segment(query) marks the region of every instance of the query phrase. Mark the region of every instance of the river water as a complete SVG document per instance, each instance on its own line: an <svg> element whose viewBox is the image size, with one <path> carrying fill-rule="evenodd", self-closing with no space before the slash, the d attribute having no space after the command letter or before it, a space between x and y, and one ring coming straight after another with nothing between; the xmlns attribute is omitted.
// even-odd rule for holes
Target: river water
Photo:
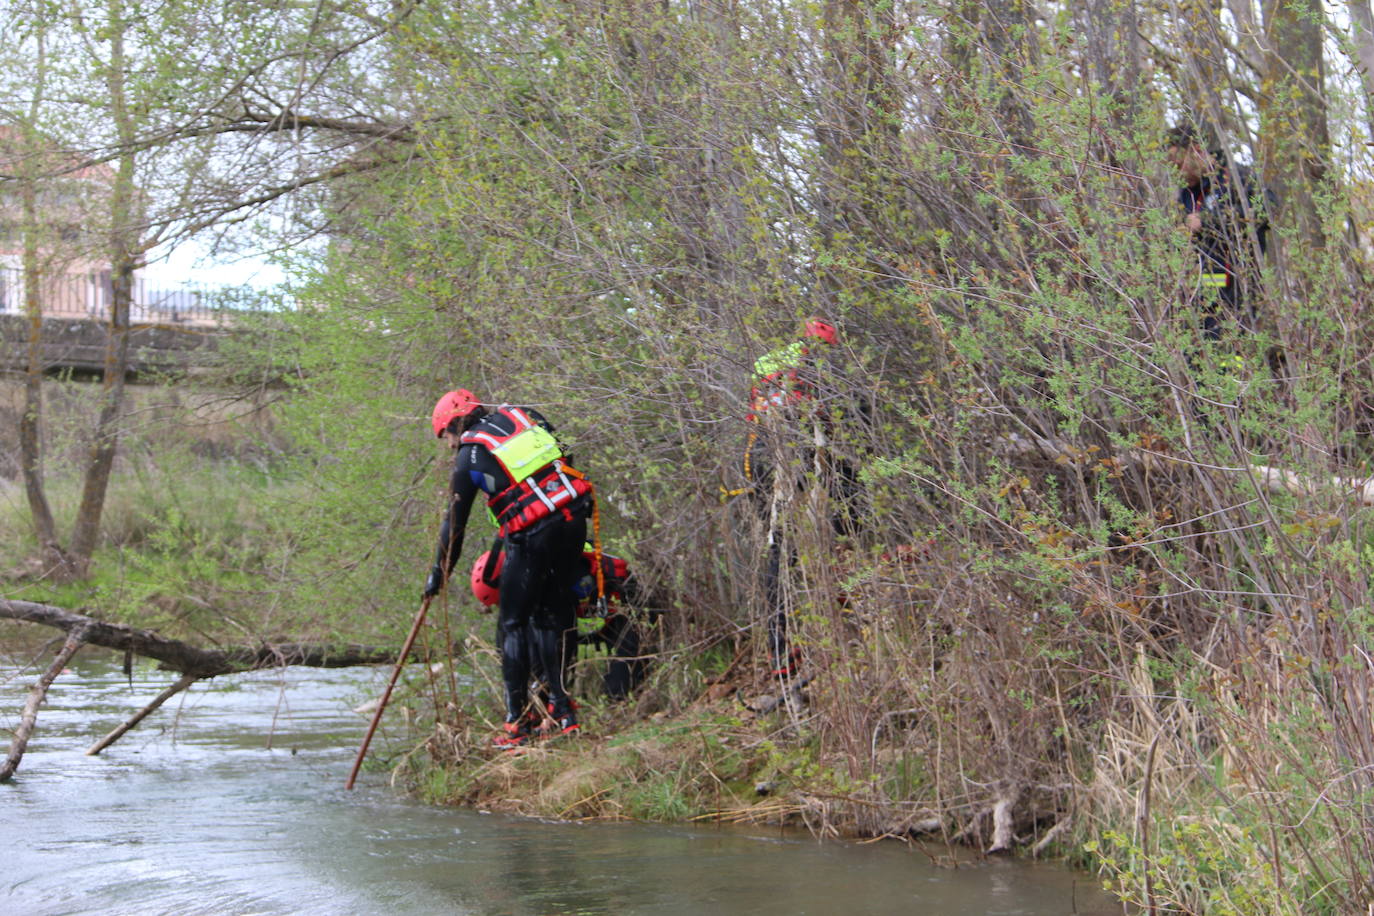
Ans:
<svg viewBox="0 0 1374 916"><path fill-rule="evenodd" d="M1056 866L1001 860L952 868L935 867L921 850L896 843L820 843L798 832L616 823L553 823L422 805L399 796L380 774L363 774L352 792L342 788L367 721L349 709L379 691L386 671L291 669L218 678L174 699L97 758L83 750L175 679L165 672L135 671L132 689L113 663L94 654L78 658L51 689L17 776L0 790L0 914L176 914L639 914L1102 914L1114 912L1087 877ZM26 691L37 675L0 666L0 754L5 752Z"/></svg>

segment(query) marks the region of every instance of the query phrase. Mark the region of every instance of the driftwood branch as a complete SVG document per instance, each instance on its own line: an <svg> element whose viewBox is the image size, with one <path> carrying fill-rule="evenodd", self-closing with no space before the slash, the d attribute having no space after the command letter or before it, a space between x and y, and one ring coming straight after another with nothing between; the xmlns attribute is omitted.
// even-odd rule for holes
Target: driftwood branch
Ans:
<svg viewBox="0 0 1374 916"><path fill-rule="evenodd" d="M184 674L180 679L160 693L156 698L131 717L85 751L87 756L97 755L134 727L173 696L184 690L201 678L193 674Z"/></svg>
<svg viewBox="0 0 1374 916"><path fill-rule="evenodd" d="M1055 823L1034 845L1031 850L1031 855L1037 857L1042 853L1052 844L1058 840L1068 829L1072 825L1073 819L1071 815L1066 815Z"/></svg>
<svg viewBox="0 0 1374 916"><path fill-rule="evenodd" d="M1014 815L1015 807L1023 794L1022 787L1018 785L1010 785L998 794L992 809L993 828L991 845L986 849L985 854L1004 853L1012 850L1016 842L1014 831Z"/></svg>
<svg viewBox="0 0 1374 916"><path fill-rule="evenodd" d="M802 706L806 701L802 689L808 685L813 679L812 674L805 677L791 679L786 682L781 692L775 695L766 696L756 701L758 705L753 705L743 698L738 689L734 692L738 700L747 710L758 715L766 715L783 705L790 702Z"/></svg>
<svg viewBox="0 0 1374 916"><path fill-rule="evenodd" d="M54 606L0 598L0 619L12 619L58 628L68 633L66 645L30 695L9 759L0 771L0 781L7 779L18 765L41 703L49 685L81 644L90 644L154 659L164 668L181 673L181 678L128 720L87 750L88 755L99 754L173 696L199 680L231 673L290 665L327 668L396 662L395 649L358 645L335 646L298 643L264 643L258 646L205 649L146 630L103 621Z"/></svg>
<svg viewBox="0 0 1374 916"><path fill-rule="evenodd" d="M35 725L39 707L45 699L48 689L75 653L84 643L85 629L78 626L69 630L66 641L52 663L32 688L24 708L19 725L15 732L8 757L0 767L0 783L9 780L17 769Z"/></svg>
<svg viewBox="0 0 1374 916"><path fill-rule="evenodd" d="M198 678L206 678L243 671L291 665L328 668L395 662L395 649L352 644L339 646L296 643L263 643L257 646L206 649L160 635L153 631L102 621L53 606L23 601L0 599L0 619L14 619L53 627L69 632L83 629L85 642L154 659L167 669Z"/></svg>
<svg viewBox="0 0 1374 916"><path fill-rule="evenodd" d="M1325 487L1347 493L1363 505L1374 505L1374 477L1348 477L1333 475L1322 477L1307 477L1288 470L1255 464L1249 466L1260 482L1271 491L1284 491L1301 495L1309 495Z"/></svg>

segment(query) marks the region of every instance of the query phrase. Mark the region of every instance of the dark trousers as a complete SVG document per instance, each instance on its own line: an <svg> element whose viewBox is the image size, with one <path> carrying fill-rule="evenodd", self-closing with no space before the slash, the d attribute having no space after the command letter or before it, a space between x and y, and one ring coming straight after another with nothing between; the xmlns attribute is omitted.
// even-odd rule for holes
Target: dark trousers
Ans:
<svg viewBox="0 0 1374 916"><path fill-rule="evenodd" d="M781 592L781 582L784 561L790 567L795 561L795 550L790 544L784 560L784 517L791 512L793 501L802 498L809 475L819 470L830 502L832 529L837 536L854 536L862 506L858 476L851 464L838 456L803 446L780 452L794 462L780 471L788 476L779 484L774 462L777 452L771 451L768 437L757 433L750 437L745 456L746 478L751 485L751 498L767 528L767 552L764 563L763 580L769 659L774 669L783 669L791 665L787 636L788 622Z"/></svg>
<svg viewBox="0 0 1374 916"><path fill-rule="evenodd" d="M507 721L516 721L526 711L533 658L537 660L555 715L561 717L572 710L563 679L566 646L576 640L574 585L585 571L582 553L586 535L586 515L577 514L570 520L558 515L507 537L499 586L502 674L506 696Z"/></svg>
<svg viewBox="0 0 1374 916"><path fill-rule="evenodd" d="M1215 299L1205 304L1203 308L1203 335L1205 339L1213 341L1222 340L1226 322L1234 320L1242 332L1253 333L1257 319L1257 314L1253 306L1245 304L1234 277L1227 284L1216 291Z"/></svg>

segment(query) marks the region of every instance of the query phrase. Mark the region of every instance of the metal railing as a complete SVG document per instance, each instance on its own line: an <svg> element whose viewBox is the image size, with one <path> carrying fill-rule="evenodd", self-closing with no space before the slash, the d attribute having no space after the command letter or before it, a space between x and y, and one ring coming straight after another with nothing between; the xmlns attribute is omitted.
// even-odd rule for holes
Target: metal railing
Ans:
<svg viewBox="0 0 1374 916"><path fill-rule="evenodd" d="M151 287L142 279L135 279L130 318L131 323L213 326L221 326L232 321L224 298L216 292L198 288L162 289ZM108 321L114 293L109 271L95 271L86 273L67 273L41 278L39 286L40 309L44 317ZM25 310L24 274L20 268L0 267L0 314L23 314Z"/></svg>

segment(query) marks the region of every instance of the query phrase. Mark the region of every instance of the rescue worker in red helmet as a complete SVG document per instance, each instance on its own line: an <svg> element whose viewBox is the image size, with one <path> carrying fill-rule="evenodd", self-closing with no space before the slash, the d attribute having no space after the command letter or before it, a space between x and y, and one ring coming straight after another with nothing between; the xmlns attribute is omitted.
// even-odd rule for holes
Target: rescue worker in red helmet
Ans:
<svg viewBox="0 0 1374 916"><path fill-rule="evenodd" d="M605 601L598 601L598 586L595 575L596 551L584 544L581 577L573 589L579 626L577 640L565 642L564 683L569 685L577 645L602 645L611 653L601 682L605 692L611 700L623 700L644 678L648 667L641 655L643 635L630 614L633 608L643 608L641 591L625 560L608 554L601 555ZM499 577L504 564L504 542L498 536L490 549L478 557L471 570L470 582L473 595L482 606L491 607L499 602ZM544 681L543 666L537 657L531 660L532 673L540 682ZM502 630L498 623L498 643L502 641Z"/></svg>
<svg viewBox="0 0 1374 916"><path fill-rule="evenodd" d="M851 464L835 454L831 444L836 395L833 368L826 365L840 337L835 324L814 315L803 322L799 338L756 359L750 395L750 429L743 462L746 491L766 524L768 549L764 567L764 599L767 610L767 644L773 676L785 679L798 674L800 651L788 647L786 614L780 588L787 520L807 479L823 475L822 485L831 498L835 534L853 534L858 480ZM858 414L868 413L861 403Z"/></svg>
<svg viewBox="0 0 1374 916"><path fill-rule="evenodd" d="M541 718L529 709L530 658L537 657L543 667L556 732L568 735L578 728L575 708L562 680L564 643L576 637L574 585L582 574L582 551L592 497L591 483L571 465L546 418L533 409L504 406L488 410L470 391L460 389L441 396L432 413L432 428L456 453L450 484L450 502L442 523L435 562L423 588L426 598L439 594L462 550L465 526L479 493L483 494L505 542L505 558L500 577L501 662L506 704L504 728L493 743L510 748L527 742Z"/></svg>
<svg viewBox="0 0 1374 916"><path fill-rule="evenodd" d="M764 413L813 399L816 395L817 381L813 368L820 351L838 343L838 331L834 325L818 316L805 320L801 338L789 344L766 353L755 362L753 383L751 387L749 421L759 421Z"/></svg>

